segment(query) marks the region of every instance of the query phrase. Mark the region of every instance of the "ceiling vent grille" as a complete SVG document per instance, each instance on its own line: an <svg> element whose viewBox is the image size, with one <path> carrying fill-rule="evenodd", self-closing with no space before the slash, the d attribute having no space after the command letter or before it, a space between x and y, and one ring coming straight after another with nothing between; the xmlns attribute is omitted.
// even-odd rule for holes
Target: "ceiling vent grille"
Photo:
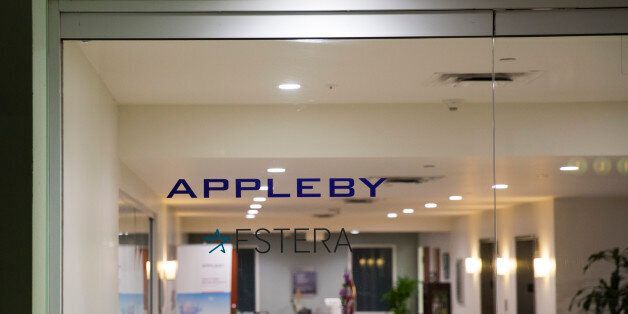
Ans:
<svg viewBox="0 0 628 314"><path fill-rule="evenodd" d="M323 219L332 218L340 214L340 209L338 208L330 208L326 211L328 212L320 213L316 213L312 215L315 218L319 218Z"/></svg>
<svg viewBox="0 0 628 314"><path fill-rule="evenodd" d="M346 198L348 199L344 199L344 202L348 204L368 204L373 203L373 199L371 198Z"/></svg>
<svg viewBox="0 0 628 314"><path fill-rule="evenodd" d="M322 213L318 214L313 214L312 216L315 218L323 219L332 218L337 215L330 213Z"/></svg>
<svg viewBox="0 0 628 314"><path fill-rule="evenodd" d="M438 180L444 177L445 176L419 176L415 177L407 176L400 176L398 177L387 177L386 181L384 182L387 184L421 184L433 181Z"/></svg>
<svg viewBox="0 0 628 314"><path fill-rule="evenodd" d="M489 83L493 82L493 74L489 72L487 73L435 73L430 80L434 85L439 86L464 87L478 84ZM513 84L526 84L539 77L543 72L534 70L533 71L521 72L499 72L494 74L495 81L498 85Z"/></svg>

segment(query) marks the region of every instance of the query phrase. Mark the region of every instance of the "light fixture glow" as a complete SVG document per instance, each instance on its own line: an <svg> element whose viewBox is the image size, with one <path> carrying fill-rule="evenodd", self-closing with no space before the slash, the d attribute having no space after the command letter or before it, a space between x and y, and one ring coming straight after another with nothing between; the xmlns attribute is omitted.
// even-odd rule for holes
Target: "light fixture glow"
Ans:
<svg viewBox="0 0 628 314"><path fill-rule="evenodd" d="M385 261L383 258L380 258L376 259L376 264L378 267L382 267L384 265Z"/></svg>
<svg viewBox="0 0 628 314"><path fill-rule="evenodd" d="M482 262L479 258L467 257L464 262L465 262L465 269L466 273L470 274L474 274L479 272L482 266Z"/></svg>
<svg viewBox="0 0 628 314"><path fill-rule="evenodd" d="M506 184L496 184L491 187L494 189L507 189L508 187L508 185Z"/></svg>
<svg viewBox="0 0 628 314"><path fill-rule="evenodd" d="M267 191L268 190L268 186L261 186L259 190L262 191Z"/></svg>
<svg viewBox="0 0 628 314"><path fill-rule="evenodd" d="M387 217L392 219L393 218L397 218L398 216L398 214L396 213L389 213L388 212Z"/></svg>
<svg viewBox="0 0 628 314"><path fill-rule="evenodd" d="M250 215L255 215L259 214L259 210L255 209L249 209L248 211L247 209L247 214Z"/></svg>
<svg viewBox="0 0 628 314"><path fill-rule="evenodd" d="M252 214L249 214L245 215L245 218L248 219L254 219L255 217L256 216Z"/></svg>
<svg viewBox="0 0 628 314"><path fill-rule="evenodd" d="M248 207L251 209L261 209L262 207L262 205L260 204L252 204Z"/></svg>
<svg viewBox="0 0 628 314"><path fill-rule="evenodd" d="M459 201L463 199L463 197L458 195L451 195L453 196L449 196L449 200L454 201Z"/></svg>
<svg viewBox="0 0 628 314"><path fill-rule="evenodd" d="M349 233L356 235L360 233L360 231L358 230L354 230L356 229L350 231L352 232Z"/></svg>
<svg viewBox="0 0 628 314"><path fill-rule="evenodd" d="M151 275L151 263L150 261L146 261L145 266L146 273L147 279L150 279Z"/></svg>
<svg viewBox="0 0 628 314"><path fill-rule="evenodd" d="M426 209L427 208L436 208L438 205L436 203L430 202L428 203L427 203L424 205Z"/></svg>
<svg viewBox="0 0 628 314"><path fill-rule="evenodd" d="M560 169L560 171L578 171L580 168L577 166L562 166L558 169Z"/></svg>
<svg viewBox="0 0 628 314"><path fill-rule="evenodd" d="M268 168L267 171L269 173L283 173L287 170L284 168Z"/></svg>
<svg viewBox="0 0 628 314"><path fill-rule="evenodd" d="M405 214L410 214L414 213L414 209L410 208L406 208L401 211Z"/></svg>
<svg viewBox="0 0 628 314"><path fill-rule="evenodd" d="M534 277L540 278L544 277L548 277L551 271L552 266L550 260L547 258L540 257L538 258L534 258L533 262L534 272Z"/></svg>
<svg viewBox="0 0 628 314"><path fill-rule="evenodd" d="M158 271L159 273L161 278L165 280L175 280L176 278L178 266L178 262L175 260L172 260L168 261L162 261L158 263Z"/></svg>
<svg viewBox="0 0 628 314"><path fill-rule="evenodd" d="M266 197L254 197L253 200L255 202L265 202L267 200Z"/></svg>
<svg viewBox="0 0 628 314"><path fill-rule="evenodd" d="M497 275L503 275L501 276L508 274L510 271L511 266L511 262L509 259L500 257L496 259L496 271Z"/></svg>
<svg viewBox="0 0 628 314"><path fill-rule="evenodd" d="M321 39L296 39L295 42L304 43L312 43L316 44L317 43L323 43L327 40Z"/></svg>
<svg viewBox="0 0 628 314"><path fill-rule="evenodd" d="M296 83L285 83L278 85L278 87L281 90L297 90L301 88L301 85Z"/></svg>

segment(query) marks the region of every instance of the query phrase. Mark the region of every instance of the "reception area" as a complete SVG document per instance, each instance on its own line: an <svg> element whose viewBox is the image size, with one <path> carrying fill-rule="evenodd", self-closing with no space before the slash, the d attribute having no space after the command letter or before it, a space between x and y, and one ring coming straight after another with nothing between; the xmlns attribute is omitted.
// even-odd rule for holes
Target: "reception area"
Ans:
<svg viewBox="0 0 628 314"><path fill-rule="evenodd" d="M628 37L610 36L467 38L231 40L100 40L63 42L63 269L63 313L87 313L98 307L102 313L259 314L440 313L581 313L586 311L584 300L601 279L609 280L614 269L613 256L628 258L628 123Z"/></svg>

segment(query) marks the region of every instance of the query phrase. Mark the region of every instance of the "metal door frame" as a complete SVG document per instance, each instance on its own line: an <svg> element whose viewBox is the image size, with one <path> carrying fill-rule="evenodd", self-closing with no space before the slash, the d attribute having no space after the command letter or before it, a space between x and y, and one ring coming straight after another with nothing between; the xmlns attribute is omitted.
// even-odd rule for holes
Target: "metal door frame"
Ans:
<svg viewBox="0 0 628 314"><path fill-rule="evenodd" d="M193 0L171 1L132 0L128 1L88 0L49 0L47 28L47 165L47 189L44 197L47 201L47 246L46 259L48 314L62 314L62 195L62 41L67 39L264 39L315 38L394 38L461 37L539 36L592 35L628 34L628 1L624 0L447 0L348 0L344 1L326 0L272 0L264 1L230 0Z"/></svg>

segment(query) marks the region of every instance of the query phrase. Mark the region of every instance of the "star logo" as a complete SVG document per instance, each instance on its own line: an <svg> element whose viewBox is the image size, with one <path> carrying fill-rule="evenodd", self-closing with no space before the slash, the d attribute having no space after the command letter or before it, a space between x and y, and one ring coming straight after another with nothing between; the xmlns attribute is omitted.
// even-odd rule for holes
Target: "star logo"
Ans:
<svg viewBox="0 0 628 314"><path fill-rule="evenodd" d="M223 253L227 252L226 251L224 247L225 242L230 240L228 236L222 236L219 229L216 229L216 230L213 236L204 236L203 239L205 239L208 243L217 242L219 243L213 248L208 252L211 253L220 247L220 251Z"/></svg>

